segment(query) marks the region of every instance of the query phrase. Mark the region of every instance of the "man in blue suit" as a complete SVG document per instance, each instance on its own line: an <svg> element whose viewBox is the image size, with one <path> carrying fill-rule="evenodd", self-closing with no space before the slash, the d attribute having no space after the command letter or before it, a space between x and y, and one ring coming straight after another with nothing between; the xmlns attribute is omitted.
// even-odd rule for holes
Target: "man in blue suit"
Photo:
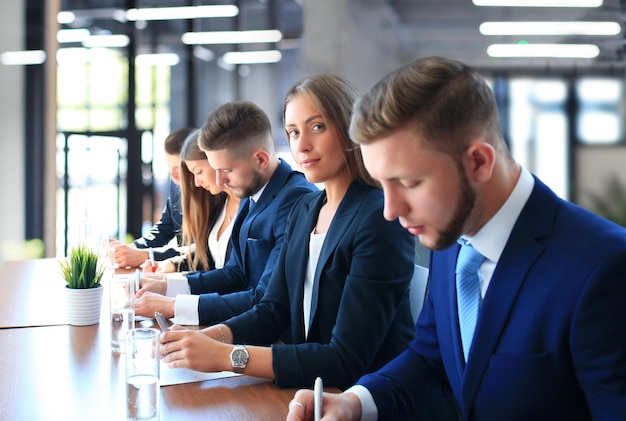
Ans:
<svg viewBox="0 0 626 421"><path fill-rule="evenodd" d="M365 376L343 394L324 395L324 415L345 420L395 419L538 420L626 420L626 230L556 196L548 187L513 160L502 137L495 100L487 84L473 69L456 61L433 57L419 59L385 77L357 104L351 127L352 138L360 144L366 167L384 188L386 219L396 219L433 251L430 263L431 276L428 296L417 323L415 338L408 349L376 373ZM477 306L473 335L465 336L467 321L462 281L457 288L456 272L471 247L483 257L473 272ZM310 391L297 391L287 420L312 419L313 399Z"/></svg>
<svg viewBox="0 0 626 421"><path fill-rule="evenodd" d="M276 156L269 119L261 109L249 102L232 102L223 105L211 114L201 129L198 146L205 151L210 164L216 171L217 183L229 187L241 200L239 210L234 223L231 239L232 252L229 259L222 269L188 274L144 275L136 304L136 314L151 317L159 310L167 318L175 317L178 324L212 325L251 309L263 296L283 241L287 217L295 202L302 194L317 190L315 186L307 181L302 173L292 170L288 164Z"/></svg>

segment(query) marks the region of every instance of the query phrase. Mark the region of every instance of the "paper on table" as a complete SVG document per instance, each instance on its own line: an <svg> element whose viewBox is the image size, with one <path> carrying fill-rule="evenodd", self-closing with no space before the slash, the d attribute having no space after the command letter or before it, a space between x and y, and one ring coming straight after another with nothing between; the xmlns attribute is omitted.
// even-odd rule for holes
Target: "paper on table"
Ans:
<svg viewBox="0 0 626 421"><path fill-rule="evenodd" d="M184 368L169 368L167 364L161 361L160 370L160 386L166 386L186 383L190 383L236 376L241 375L236 373L226 371L213 373L207 373Z"/></svg>

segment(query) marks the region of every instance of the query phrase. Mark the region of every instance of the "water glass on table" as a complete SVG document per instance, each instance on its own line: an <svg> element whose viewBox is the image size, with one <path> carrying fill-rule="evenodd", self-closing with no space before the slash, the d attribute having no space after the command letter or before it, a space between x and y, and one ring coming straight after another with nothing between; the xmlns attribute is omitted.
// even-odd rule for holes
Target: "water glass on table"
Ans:
<svg viewBox="0 0 626 421"><path fill-rule="evenodd" d="M130 274L128 275L115 275L111 278L109 291L110 295L111 342L112 352L117 353L124 353L126 335L135 325L135 311L134 307L135 287L135 277Z"/></svg>
<svg viewBox="0 0 626 421"><path fill-rule="evenodd" d="M138 421L159 420L159 370L160 358L159 354L160 336L160 331L152 328L136 328L128 332L126 339L125 363L126 367L127 413L127 420Z"/></svg>

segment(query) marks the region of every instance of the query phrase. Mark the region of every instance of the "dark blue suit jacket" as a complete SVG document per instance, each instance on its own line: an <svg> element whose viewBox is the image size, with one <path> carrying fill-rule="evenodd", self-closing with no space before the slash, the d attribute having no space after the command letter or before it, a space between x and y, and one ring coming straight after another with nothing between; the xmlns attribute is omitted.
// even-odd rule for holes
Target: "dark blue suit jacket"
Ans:
<svg viewBox="0 0 626 421"><path fill-rule="evenodd" d="M249 212L249 199L241 199L239 211L234 223L231 239L232 250L228 260L223 268L206 272L199 272L187 275L192 294L201 294L199 301L199 324L204 325L216 324L252 308L263 296L273 268L278 257L283 240L288 215L297 199L303 194L318 190L315 186L308 182L300 172L293 171L287 163L282 161L272 176L261 197Z"/></svg>
<svg viewBox="0 0 626 421"><path fill-rule="evenodd" d="M322 376L325 385L344 388L352 384L363 374L377 369L406 349L414 333L407 292L413 271L413 237L396 222L387 222L382 215L383 201L382 192L357 181L352 183L339 207L327 232L317 265L313 287L309 334L305 339L303 312L303 286L309 258L309 238L326 197L325 191L305 195L296 205L290 217L281 253L264 297L252 310L225 322L232 330L235 343L268 345L277 341L287 329L290 344L273 346L273 368L277 384L282 387L311 387L316 376Z"/></svg>
<svg viewBox="0 0 626 421"><path fill-rule="evenodd" d="M177 245L181 247L182 241L182 212L180 187L170 179L169 184L169 194L159 222L153 225L149 232L142 237L135 240L133 242L137 248L160 248L154 252L156 260L163 260L181 254L175 249L170 247L164 248L173 238L176 238Z"/></svg>
<svg viewBox="0 0 626 421"><path fill-rule="evenodd" d="M429 295L418 320L415 339L408 350L377 374L359 380L372 392L380 413L380 419L402 418L420 406L428 406L450 386L466 420L626 420L626 230L583 209L560 199L537 179L534 188L515 225L495 270L482 304L467 365L463 364L455 294L455 265L459 245L432 254Z"/></svg>

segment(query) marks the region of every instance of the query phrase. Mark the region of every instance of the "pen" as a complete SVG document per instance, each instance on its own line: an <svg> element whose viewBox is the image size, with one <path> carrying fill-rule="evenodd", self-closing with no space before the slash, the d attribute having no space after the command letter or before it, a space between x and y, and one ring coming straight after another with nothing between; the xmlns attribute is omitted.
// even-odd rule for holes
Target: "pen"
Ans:
<svg viewBox="0 0 626 421"><path fill-rule="evenodd" d="M159 311L155 312L155 318L162 332L166 332L170 330L169 326L165 318Z"/></svg>
<svg viewBox="0 0 626 421"><path fill-rule="evenodd" d="M136 291L139 291L140 287L141 279L141 272L137 269L135 272L136 280L135 285Z"/></svg>
<svg viewBox="0 0 626 421"><path fill-rule="evenodd" d="M323 387L322 378L317 377L314 384L314 420L317 421L321 420L322 412Z"/></svg>
<svg viewBox="0 0 626 421"><path fill-rule="evenodd" d="M151 264L151 268L152 272L155 272L157 268L156 267L156 266L153 248L149 248L148 251L149 260Z"/></svg>

